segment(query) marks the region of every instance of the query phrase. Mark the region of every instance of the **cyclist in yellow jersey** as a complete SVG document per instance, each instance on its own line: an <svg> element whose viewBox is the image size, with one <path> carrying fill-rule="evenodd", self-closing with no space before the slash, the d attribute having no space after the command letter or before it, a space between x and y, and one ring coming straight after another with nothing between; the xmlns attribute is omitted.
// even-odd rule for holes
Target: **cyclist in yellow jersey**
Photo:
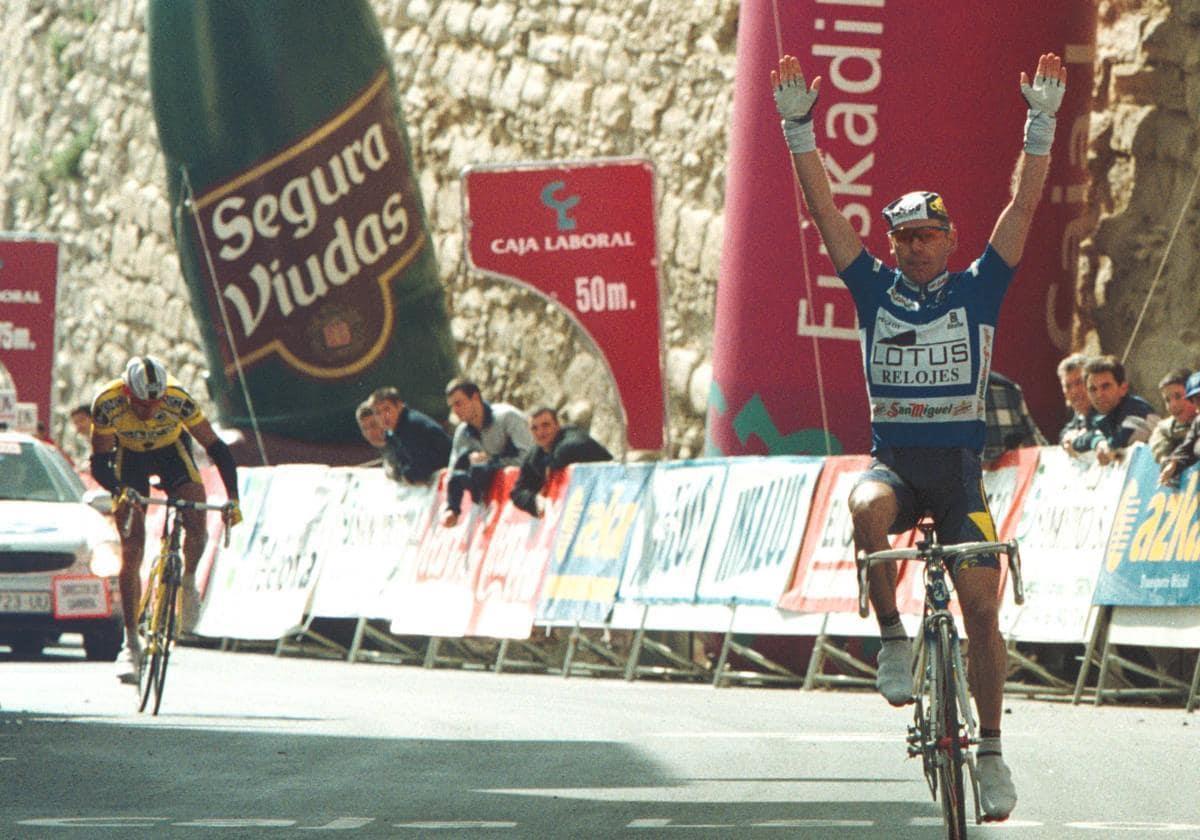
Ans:
<svg viewBox="0 0 1200 840"><path fill-rule="evenodd" d="M116 519L123 524L130 515L128 534L121 528L122 566L119 579L126 636L118 677L124 682L136 683L142 660L135 621L141 594L140 568L145 545L144 510L130 499L127 489L148 496L150 476L158 475L162 489L174 497L205 503L207 497L192 454L191 440L197 440L217 467L229 500L225 514L226 528L241 522L235 461L227 445L217 436L197 404L153 356L138 356L129 361L121 378L106 384L93 401L91 473L98 483L114 494ZM186 633L194 627L199 605L195 574L208 538L204 514L198 511L183 511L185 531L181 622Z"/></svg>

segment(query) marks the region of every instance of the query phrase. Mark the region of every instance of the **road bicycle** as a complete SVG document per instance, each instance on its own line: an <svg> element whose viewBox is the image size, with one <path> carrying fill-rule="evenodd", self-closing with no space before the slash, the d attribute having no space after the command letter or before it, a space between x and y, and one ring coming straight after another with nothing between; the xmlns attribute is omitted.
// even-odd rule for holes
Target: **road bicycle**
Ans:
<svg viewBox="0 0 1200 840"><path fill-rule="evenodd" d="M138 678L138 712L144 712L153 694L152 714L157 716L161 703L172 646L178 636L178 606L184 566L181 548L183 523L180 513L185 510L219 511L227 518L230 505L215 505L171 497L165 498L147 497L129 489L127 496L130 501L144 508L148 505L161 505L167 508L163 521L159 553L153 563L139 604L137 624L142 653L142 660ZM128 535L133 509L125 517L123 531ZM227 521L224 530L224 545L229 545L229 527Z"/></svg>
<svg viewBox="0 0 1200 840"><path fill-rule="evenodd" d="M869 614L868 573L871 566L897 560L914 560L924 563L924 606L914 670L914 718L907 735L908 757L921 757L924 773L934 801L940 800L947 839L958 840L966 837L966 812L962 766L966 765L973 795L975 824L982 822L973 748L979 743L956 624L949 607L948 569L956 559L989 554L1003 554L1007 557L1015 604L1025 603L1017 540L1001 542L975 542L946 545L938 544L932 522L927 519L917 524L922 536L913 547L859 553L856 559L859 591L859 614L864 618Z"/></svg>

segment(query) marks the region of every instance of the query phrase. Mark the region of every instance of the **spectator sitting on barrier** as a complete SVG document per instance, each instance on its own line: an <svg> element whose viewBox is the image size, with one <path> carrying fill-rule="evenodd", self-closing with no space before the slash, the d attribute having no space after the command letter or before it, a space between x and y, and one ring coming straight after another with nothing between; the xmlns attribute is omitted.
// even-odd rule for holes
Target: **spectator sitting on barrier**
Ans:
<svg viewBox="0 0 1200 840"><path fill-rule="evenodd" d="M1044 446L1048 443L1028 411L1020 385L993 370L989 373L986 397L986 421L985 442L981 457L985 463L995 460L1009 450L1027 446Z"/></svg>
<svg viewBox="0 0 1200 840"><path fill-rule="evenodd" d="M1160 381L1158 386L1168 415L1154 427L1149 439L1149 445L1156 461L1162 464L1186 436L1193 420L1197 415L1197 408L1185 395L1187 382L1192 372L1185 368L1177 368L1169 373Z"/></svg>
<svg viewBox="0 0 1200 840"><path fill-rule="evenodd" d="M1185 387L1185 396L1197 411L1185 437L1175 448L1164 462L1159 477L1160 483L1166 485L1178 485L1180 473L1200 460L1200 370L1188 376Z"/></svg>
<svg viewBox="0 0 1200 840"><path fill-rule="evenodd" d="M524 413L513 406L503 403L489 403L483 400L478 386L470 380L455 379L448 384L445 391L449 408L460 421L454 433L448 464L450 475L447 484L447 503L441 514L441 523L448 528L458 523L464 491L469 489L475 502L484 499L496 472L505 466L516 466L534 444Z"/></svg>
<svg viewBox="0 0 1200 840"><path fill-rule="evenodd" d="M384 432L385 440L383 455L386 462L391 460L396 478L410 484L425 484L446 464L451 448L450 437L434 419L404 403L397 388L388 386L377 389L371 395L370 404Z"/></svg>
<svg viewBox="0 0 1200 840"><path fill-rule="evenodd" d="M551 470L558 470L574 463L608 461L614 458L607 449L581 429L573 425L561 426L555 410L547 406L540 406L531 413L529 427L535 444L521 461L519 476L511 492L511 499L518 508L536 517L544 515L546 499L540 492L548 479Z"/></svg>
<svg viewBox="0 0 1200 840"><path fill-rule="evenodd" d="M387 457L385 431L374 411L369 398L358 405L356 409L356 420L364 440L375 449L380 458L387 477L394 480L399 480L396 471L396 465Z"/></svg>
<svg viewBox="0 0 1200 840"><path fill-rule="evenodd" d="M1079 352L1062 359L1057 368L1057 373L1067 408L1073 413L1059 433L1058 442L1069 454L1076 455L1070 444L1077 435L1087 430L1090 422L1095 413L1087 394L1084 370L1091 358Z"/></svg>
<svg viewBox="0 0 1200 840"><path fill-rule="evenodd" d="M1117 459L1125 448L1136 442L1148 440L1151 430L1160 419L1149 404L1141 398L1130 394L1123 364L1110 355L1091 359L1084 370L1089 399L1096 413L1087 430L1073 437L1070 446L1076 452L1095 451L1098 463L1106 465Z"/></svg>

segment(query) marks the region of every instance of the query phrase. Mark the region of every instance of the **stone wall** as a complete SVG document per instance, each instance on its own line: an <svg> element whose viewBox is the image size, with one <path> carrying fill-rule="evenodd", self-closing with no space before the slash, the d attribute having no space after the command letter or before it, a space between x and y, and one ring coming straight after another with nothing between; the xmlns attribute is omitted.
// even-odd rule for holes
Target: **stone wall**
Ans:
<svg viewBox="0 0 1200 840"><path fill-rule="evenodd" d="M1168 370L1182 365L1200 369L1200 192L1192 192L1200 175L1200 0L1105 0L1099 4L1099 29L1089 161L1092 179L1090 201L1097 223L1093 237L1083 245L1078 286L1079 311L1074 335L1078 346L1123 356L1128 348L1127 365L1135 392L1160 406L1156 383ZM1144 319L1133 333L1145 307Z"/></svg>
<svg viewBox="0 0 1200 840"><path fill-rule="evenodd" d="M712 311L723 225L722 211L738 6L736 0L373 0L395 61L413 151L447 289L462 367L492 395L523 405L545 402L566 407L612 449L620 450L615 393L596 358L562 316L535 296L469 273L463 264L459 172L467 163L635 155L652 159L658 172L660 248L665 287L673 456L685 457L701 451L712 339ZM144 0L4 0L0 14L6 45L0 56L0 229L48 233L62 242L55 416L50 430L75 452L81 448L65 417L136 350L160 354L181 380L198 390L205 362L170 237L163 165L149 105ZM1091 159L1096 235L1083 244L1076 344L1122 353L1196 169L1197 125L1200 114L1200 0L1105 0L1102 4ZM1131 365L1136 389L1150 397L1161 370L1181 362L1200 363L1196 273L1200 223L1193 201L1137 339Z"/></svg>

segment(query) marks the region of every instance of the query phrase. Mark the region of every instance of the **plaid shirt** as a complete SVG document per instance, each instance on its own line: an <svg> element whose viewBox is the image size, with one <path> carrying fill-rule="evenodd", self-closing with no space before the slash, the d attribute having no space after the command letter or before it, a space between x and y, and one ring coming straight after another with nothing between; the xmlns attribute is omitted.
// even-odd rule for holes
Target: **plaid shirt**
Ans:
<svg viewBox="0 0 1200 840"><path fill-rule="evenodd" d="M993 371L989 375L986 399L986 428L985 445L981 457L984 462L993 460L1009 450L1025 446L1044 446L1048 444L1027 409L1020 386L1011 380Z"/></svg>

